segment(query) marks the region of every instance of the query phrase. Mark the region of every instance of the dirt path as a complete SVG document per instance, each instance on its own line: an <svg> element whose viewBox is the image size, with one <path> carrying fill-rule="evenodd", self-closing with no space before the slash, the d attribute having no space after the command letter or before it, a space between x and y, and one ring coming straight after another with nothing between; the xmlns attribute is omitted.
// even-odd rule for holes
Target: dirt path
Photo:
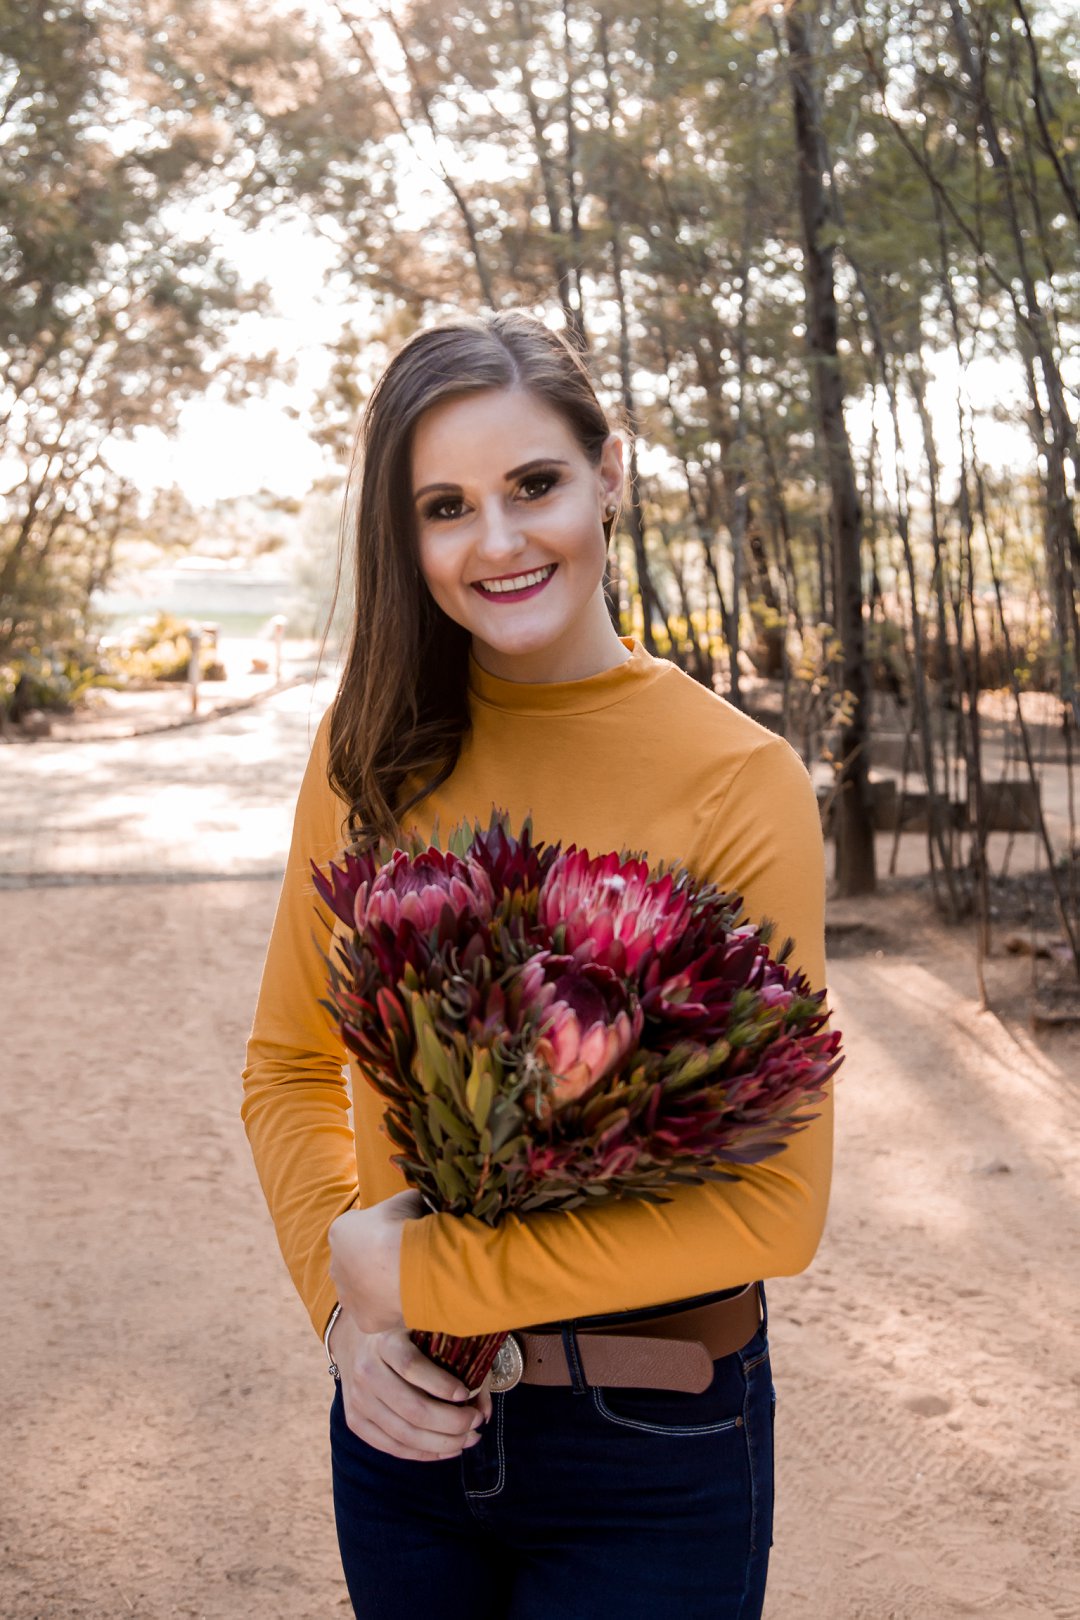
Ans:
<svg viewBox="0 0 1080 1620"><path fill-rule="evenodd" d="M304 1616L344 1614L331 1518L324 1424L330 1389L321 1354L279 1261L237 1112L239 1069L277 884L266 882L66 888L5 893L5 985L18 970L22 1010L4 1034L0 1193L7 1306L0 1319L8 1479L0 1493L3 1528L0 1614L11 1620L33 1617Z"/></svg>
<svg viewBox="0 0 1080 1620"><path fill-rule="evenodd" d="M293 799L326 688L282 693L257 711L151 739L5 749L0 774L0 1267L0 1409L5 1417L0 1491L1 1620L323 1619L349 1613L333 1533L326 1424L331 1388L317 1343L280 1262L239 1119L239 1078ZM967 934L933 923L915 894L889 880L871 902L830 906L830 994L848 1054L838 1095L837 1163L829 1227L812 1269L769 1288L777 1414L778 1498L767 1620L1080 1619L1080 1216L1078 1208L1080 1033L1029 1034L1024 1015L1027 960L998 956L987 964L994 1013L978 1013ZM924 840L904 835L899 872L922 869ZM1019 839L1012 869L1032 864L1033 840ZM886 872L891 834L878 835L878 872Z"/></svg>
<svg viewBox="0 0 1080 1620"><path fill-rule="evenodd" d="M1080 1432L1075 1422L1080 1375L1080 1231L1075 1093L1080 1071L1080 1042L1063 1032L1035 1043L1022 1025L977 1010L966 952L957 937L921 922L910 900L875 900L867 918L909 950L831 960L833 999L849 1053L839 1111L836 1177L828 1230L817 1260L805 1277L775 1283L774 1374L778 1389L779 1530L770 1615L781 1620L914 1620L973 1614L1016 1620L1080 1616ZM992 976L1003 1002L1025 969L999 961Z"/></svg>
<svg viewBox="0 0 1080 1620"><path fill-rule="evenodd" d="M331 1390L315 1340L279 1261L238 1118L238 1075L276 884L253 882L45 888L4 892L3 984L19 988L2 1036L0 1210L6 1301L0 1324L5 1430L0 1611L8 1620L187 1616L305 1620L348 1613L333 1534L325 1424ZM916 919L905 899L876 901L870 919L908 947L890 955L834 956L833 999L847 1045L834 1195L827 1237L810 1273L770 1287L778 1413L778 1518L767 1612L771 1620L932 1620L981 1613L1008 1620L1079 1616L1078 1246L1075 1036L1030 1037L974 1010L961 944Z"/></svg>
<svg viewBox="0 0 1080 1620"><path fill-rule="evenodd" d="M29 881L56 875L98 879L104 874L190 876L280 874L288 842L295 796L319 718L332 694L328 680L300 685L267 699L265 703L198 726L144 736L80 742L49 741L0 748L0 886L7 877Z"/></svg>

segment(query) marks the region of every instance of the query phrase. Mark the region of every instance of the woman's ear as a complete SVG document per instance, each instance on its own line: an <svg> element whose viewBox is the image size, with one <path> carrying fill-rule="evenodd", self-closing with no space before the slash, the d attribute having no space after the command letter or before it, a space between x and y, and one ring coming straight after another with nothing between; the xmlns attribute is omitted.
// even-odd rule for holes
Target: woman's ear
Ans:
<svg viewBox="0 0 1080 1620"><path fill-rule="evenodd" d="M598 469L602 492L602 502L605 518L612 507L616 509L621 505L624 488L624 448L621 438L612 432L604 442Z"/></svg>

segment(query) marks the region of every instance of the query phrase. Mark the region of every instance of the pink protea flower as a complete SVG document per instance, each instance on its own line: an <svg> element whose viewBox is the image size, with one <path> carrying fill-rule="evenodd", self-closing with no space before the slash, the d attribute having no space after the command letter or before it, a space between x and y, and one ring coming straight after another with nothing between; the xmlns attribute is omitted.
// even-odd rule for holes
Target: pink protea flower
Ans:
<svg viewBox="0 0 1080 1620"><path fill-rule="evenodd" d="M648 952L663 949L681 930L689 912L688 902L672 873L650 880L648 864L642 859L621 860L615 852L592 858L587 851L574 849L559 856L542 883L537 920L552 933L560 926L564 929L564 947L578 962L597 961L621 974L633 975Z"/></svg>
<svg viewBox="0 0 1080 1620"><path fill-rule="evenodd" d="M554 1112L589 1092L597 1083L613 1073L637 1044L643 1026L643 1014L636 1001L628 1005L625 989L610 970L590 964L582 969L569 967L547 985L549 996L532 1057L549 1073L553 1082L550 1090L538 1096L529 1093L530 1110L541 1124L548 1124Z"/></svg>
<svg viewBox="0 0 1080 1620"><path fill-rule="evenodd" d="M784 1010L791 1006L795 996L795 992L790 983L783 983L774 969L773 973L769 974L758 990L758 994L763 1004L773 1008Z"/></svg>
<svg viewBox="0 0 1080 1620"><path fill-rule="evenodd" d="M368 881L362 881L356 889L352 921L359 932L383 921L395 932L404 920L423 933L438 927L447 906L456 921L488 922L493 914L494 898L491 883L485 871L477 863L437 849L429 849L412 859L401 849Z"/></svg>

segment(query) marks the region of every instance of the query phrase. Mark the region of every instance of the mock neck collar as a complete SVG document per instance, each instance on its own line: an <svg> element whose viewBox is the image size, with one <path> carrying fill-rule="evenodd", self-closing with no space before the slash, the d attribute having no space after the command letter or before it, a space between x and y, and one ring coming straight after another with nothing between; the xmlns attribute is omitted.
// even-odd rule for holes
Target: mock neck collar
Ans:
<svg viewBox="0 0 1080 1620"><path fill-rule="evenodd" d="M620 636L619 640L632 655L623 662L581 679L550 682L520 682L493 675L480 666L470 646L468 657L468 683L471 700L491 709L518 715L580 714L604 708L621 701L660 675L669 667L668 661L653 657L635 636Z"/></svg>

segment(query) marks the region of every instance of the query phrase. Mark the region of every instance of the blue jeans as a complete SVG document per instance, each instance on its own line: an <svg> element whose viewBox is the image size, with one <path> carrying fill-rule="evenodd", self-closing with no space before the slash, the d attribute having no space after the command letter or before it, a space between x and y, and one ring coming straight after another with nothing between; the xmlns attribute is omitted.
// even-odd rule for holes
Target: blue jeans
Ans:
<svg viewBox="0 0 1080 1620"><path fill-rule="evenodd" d="M764 1320L743 1348L714 1361L714 1378L704 1393L587 1385L575 1352L577 1328L658 1316L736 1293L727 1289L643 1310L536 1325L562 1330L573 1382L565 1386L519 1385L493 1397L493 1411L479 1442L460 1455L432 1462L396 1458L358 1438L347 1426L339 1385L329 1414L334 1501L339 1546L350 1597L359 1620L410 1620L430 1610L444 1620L609 1620L757 1620L762 1611L772 1534L774 1390L772 1384L764 1287L759 1284Z"/></svg>

